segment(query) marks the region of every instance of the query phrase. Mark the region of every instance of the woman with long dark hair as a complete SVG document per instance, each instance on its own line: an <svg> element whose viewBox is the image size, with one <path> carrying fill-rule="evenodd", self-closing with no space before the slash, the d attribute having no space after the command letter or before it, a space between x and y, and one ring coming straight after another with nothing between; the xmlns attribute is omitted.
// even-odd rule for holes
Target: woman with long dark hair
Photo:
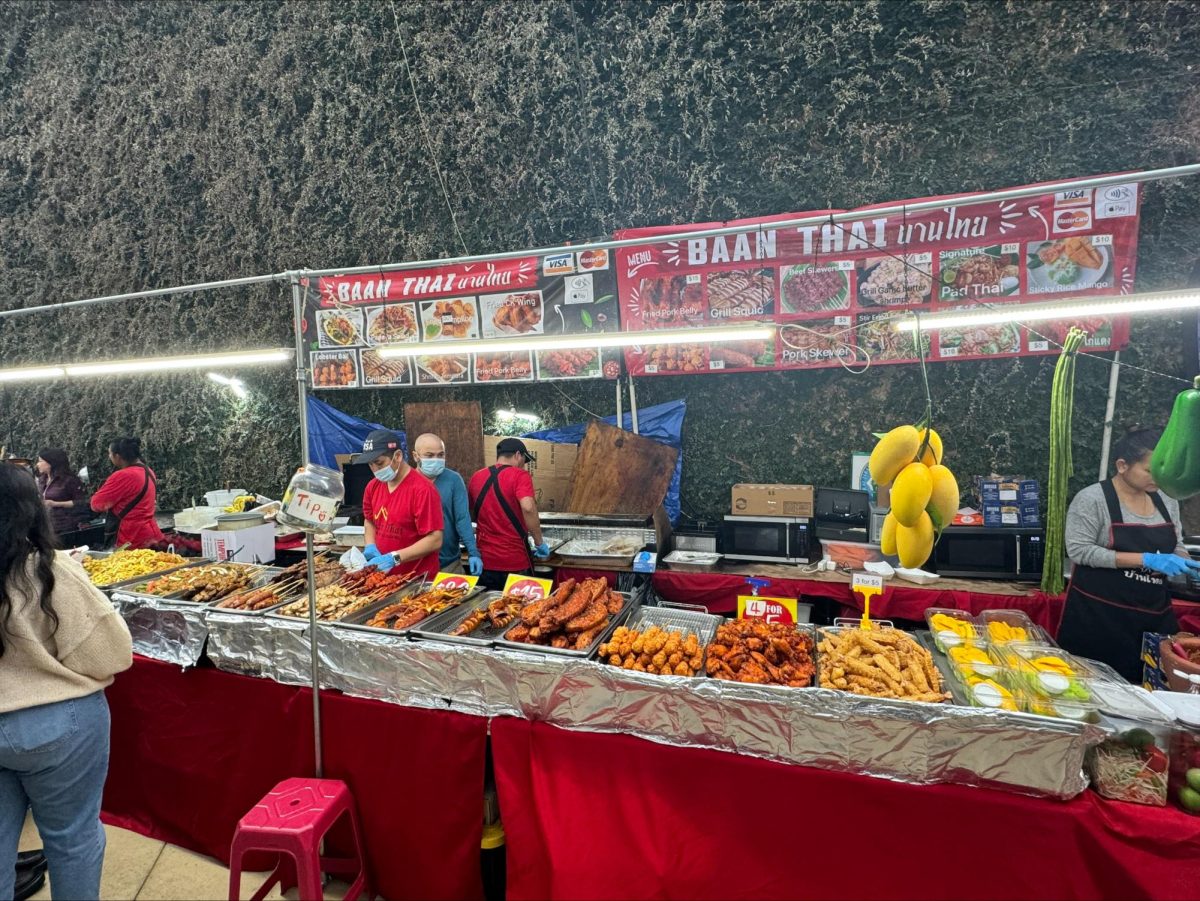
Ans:
<svg viewBox="0 0 1200 901"><path fill-rule="evenodd" d="M39 452L36 464L37 482L53 527L58 534L76 530L82 522L90 517L88 501L81 480L71 471L67 452L60 448L45 448Z"/></svg>
<svg viewBox="0 0 1200 901"><path fill-rule="evenodd" d="M110 520L116 520L115 544L137 549L164 543L164 536L156 521L156 475L143 461L140 441L135 438L122 438L112 442L109 449L109 458L116 470L104 483L92 498L91 507L94 512L109 514Z"/></svg>
<svg viewBox="0 0 1200 901"><path fill-rule="evenodd" d="M106 598L91 583L83 569L60 550L33 478L12 465L0 463L0 898L13 898L18 842L26 814L31 809L44 843L54 898L98 898L106 837L98 817L109 754L109 714L104 692L116 674L132 665L131 640L127 627Z"/></svg>
<svg viewBox="0 0 1200 901"><path fill-rule="evenodd" d="M1067 651L1105 662L1131 682L1142 683L1141 645L1143 632L1172 633L1179 629L1166 579L1200 569L1182 544L1178 501L1160 493L1149 468L1150 458L1162 432L1155 430L1134 430L1125 435L1113 446L1115 476L1082 489L1071 502L1065 525L1066 550L1074 565L1058 633L1058 641Z"/></svg>

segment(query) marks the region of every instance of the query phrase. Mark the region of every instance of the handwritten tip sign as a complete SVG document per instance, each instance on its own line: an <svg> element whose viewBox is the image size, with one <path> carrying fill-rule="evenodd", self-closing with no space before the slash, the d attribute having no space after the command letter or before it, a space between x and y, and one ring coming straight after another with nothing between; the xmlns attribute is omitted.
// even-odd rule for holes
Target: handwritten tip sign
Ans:
<svg viewBox="0 0 1200 901"><path fill-rule="evenodd" d="M861 621L862 629L870 628L870 598L883 594L883 578L879 575L863 572L853 572L852 577L852 591L861 595L864 601L863 615Z"/></svg>
<svg viewBox="0 0 1200 901"><path fill-rule="evenodd" d="M516 574L509 574L503 589L503 594L526 598L530 600L537 600L547 597L552 591L553 586L552 580L542 579Z"/></svg>
<svg viewBox="0 0 1200 901"><path fill-rule="evenodd" d="M797 620L797 600L793 598L780 598L751 595L739 595L738 600L738 609L737 618L742 619L761 619L769 623L795 624Z"/></svg>
<svg viewBox="0 0 1200 901"><path fill-rule="evenodd" d="M479 577L457 573L438 572L435 577L432 585L433 589L461 589L472 590L476 585Z"/></svg>

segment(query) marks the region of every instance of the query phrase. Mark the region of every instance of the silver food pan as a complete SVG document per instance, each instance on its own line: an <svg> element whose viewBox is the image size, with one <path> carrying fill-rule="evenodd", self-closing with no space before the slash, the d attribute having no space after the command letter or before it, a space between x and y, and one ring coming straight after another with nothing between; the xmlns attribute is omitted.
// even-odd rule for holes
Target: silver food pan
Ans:
<svg viewBox="0 0 1200 901"><path fill-rule="evenodd" d="M102 591L110 591L144 583L164 575L189 567L217 562L209 558L193 558L182 564L145 574L129 579L103 585L95 586ZM90 551L84 556L100 559L110 556L113 552L109 551L101 552L94 552Z"/></svg>
<svg viewBox="0 0 1200 901"><path fill-rule="evenodd" d="M289 600L281 601L265 607L253 610L241 608L231 608L218 606L222 601L228 600L229 596L220 599L212 604L209 609L209 614L217 616L245 616L260 617L299 599L303 596L304 588ZM271 582L283 569L279 567L260 567L263 571L253 579L250 587L236 594L247 594L253 591L267 587Z"/></svg>
<svg viewBox="0 0 1200 901"><path fill-rule="evenodd" d="M224 563L218 564L210 561L187 564L154 576L144 577L131 584L127 583L122 592L128 594L185 604L207 607L219 602L222 598L201 602L182 597L180 591L161 595L148 592L144 589L152 582L166 575L190 569L213 565L236 567L251 570L251 586L260 585L259 580L266 581L263 574L266 569L260 565L245 563Z"/></svg>
<svg viewBox="0 0 1200 901"><path fill-rule="evenodd" d="M414 583L399 590L384 600L377 602L342 619L323 623L328 626L372 633L406 637L415 629L452 610L456 610L464 604L472 600L483 589L477 588L469 589L465 595L454 605L444 611L429 615L412 626L405 629L382 628L366 625L381 610L404 599L421 593L424 589L422 583Z"/></svg>
<svg viewBox="0 0 1200 901"><path fill-rule="evenodd" d="M466 635L455 635L449 634L472 613L477 610L486 608L491 602L504 595L499 591L485 591L428 619L408 630L411 637L482 647L492 647L515 622L499 628L494 627L486 617L476 629Z"/></svg>
<svg viewBox="0 0 1200 901"><path fill-rule="evenodd" d="M346 615L344 620L321 620L318 614L318 623L325 626L338 625L345 625L346 621L352 620L366 610L377 610L410 594L420 590L421 582L416 581L405 585L380 601L373 601L366 607ZM294 616L281 613L280 609L288 604L283 604L271 609L265 616L270 619L279 620L291 623L301 622L308 623L310 618L307 613ZM307 589L288 603L307 599Z"/></svg>
<svg viewBox="0 0 1200 901"><path fill-rule="evenodd" d="M547 645L534 644L507 640L502 636L494 640L494 646L523 652L579 658L590 658L599 646L607 640L615 629L627 619L631 612L640 606L640 602L634 599L630 594L618 592L624 601L622 607L615 615L611 615L608 624L587 649L580 650L555 648ZM505 630L504 635L521 623L519 619Z"/></svg>

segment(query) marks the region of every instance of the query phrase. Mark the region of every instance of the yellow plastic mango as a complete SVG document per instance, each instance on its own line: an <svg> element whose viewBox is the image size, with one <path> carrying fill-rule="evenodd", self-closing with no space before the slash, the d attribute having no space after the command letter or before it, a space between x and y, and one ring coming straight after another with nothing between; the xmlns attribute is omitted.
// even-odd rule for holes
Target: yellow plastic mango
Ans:
<svg viewBox="0 0 1200 901"><path fill-rule="evenodd" d="M930 502L933 489L933 479L930 468L922 463L911 463L903 468L895 480L891 494L892 512L899 526L914 527L922 516L928 517L925 511Z"/></svg>
<svg viewBox="0 0 1200 901"><path fill-rule="evenodd" d="M921 443L921 435L914 426L904 425L891 430L878 441L869 458L868 467L872 478L877 485L882 486L890 485L904 468L915 459Z"/></svg>

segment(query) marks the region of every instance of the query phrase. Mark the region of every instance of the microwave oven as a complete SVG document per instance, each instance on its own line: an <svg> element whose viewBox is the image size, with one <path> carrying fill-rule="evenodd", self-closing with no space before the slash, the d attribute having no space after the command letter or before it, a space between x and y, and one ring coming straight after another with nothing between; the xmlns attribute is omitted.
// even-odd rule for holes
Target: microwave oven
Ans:
<svg viewBox="0 0 1200 901"><path fill-rule="evenodd" d="M810 519L800 517L765 517L726 515L720 527L718 550L726 559L778 563L807 563L818 554Z"/></svg>
<svg viewBox="0 0 1200 901"><path fill-rule="evenodd" d="M951 526L944 531L934 550L933 567L940 576L955 578L995 579L1009 581L1041 581L1045 550L1045 539L1043 529L1000 527L959 527Z"/></svg>

